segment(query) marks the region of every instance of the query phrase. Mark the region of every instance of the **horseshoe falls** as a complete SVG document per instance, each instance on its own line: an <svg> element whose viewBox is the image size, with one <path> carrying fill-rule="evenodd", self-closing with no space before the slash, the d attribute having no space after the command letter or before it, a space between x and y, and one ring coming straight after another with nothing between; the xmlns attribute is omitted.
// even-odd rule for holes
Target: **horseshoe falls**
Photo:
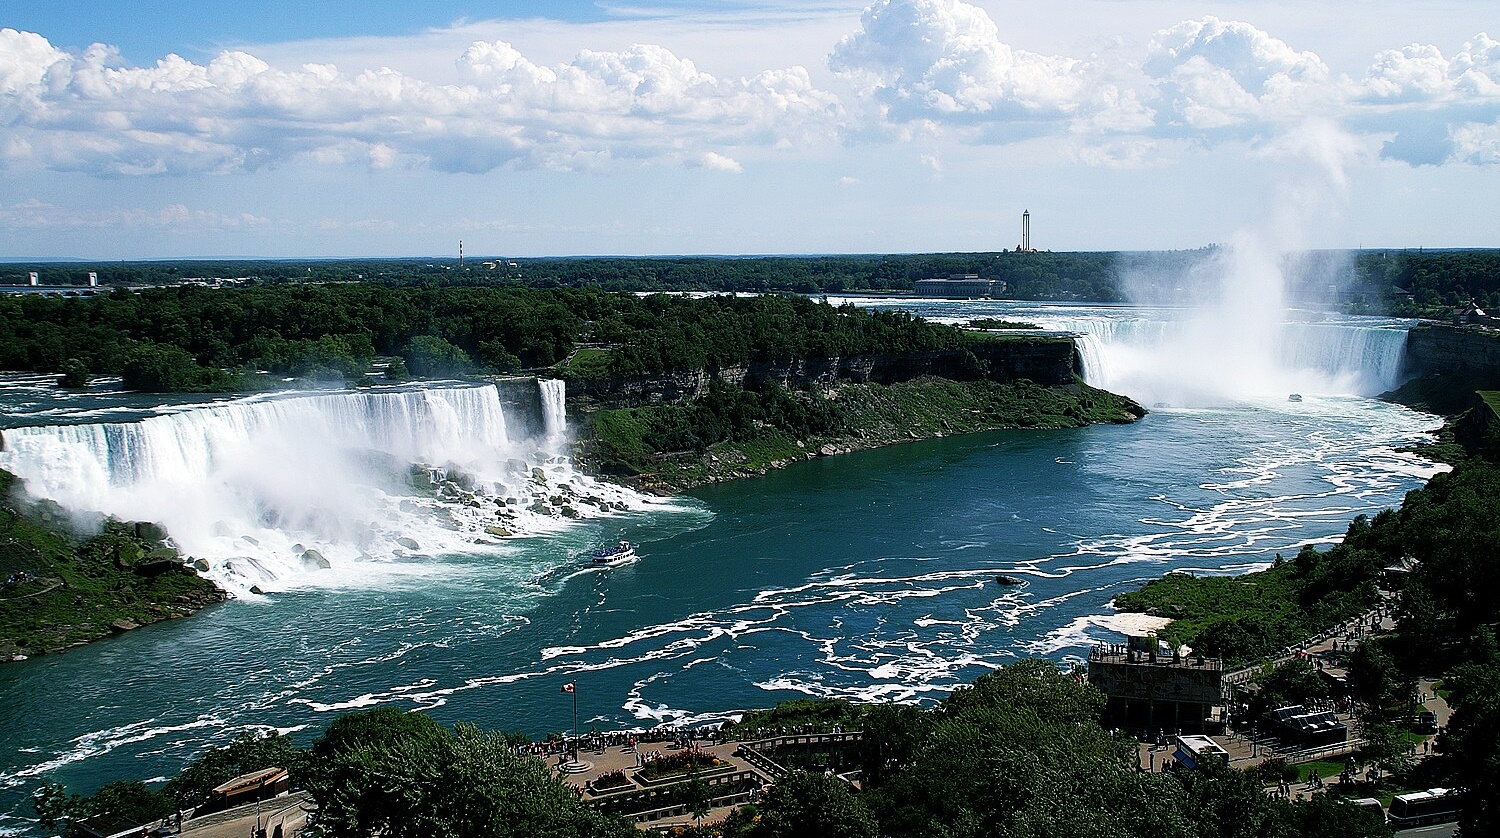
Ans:
<svg viewBox="0 0 1500 838"><path fill-rule="evenodd" d="M1240 398L1287 397L1290 393L1374 396L1398 387L1408 323L1377 318L1337 318L1279 323L1269 334L1263 350L1246 354L1212 322L1183 316L1183 312L1157 310L1149 320L1138 310L1103 318L1039 318L1041 326L1076 333L1086 381L1105 389L1130 395L1148 404L1200 405Z"/></svg>

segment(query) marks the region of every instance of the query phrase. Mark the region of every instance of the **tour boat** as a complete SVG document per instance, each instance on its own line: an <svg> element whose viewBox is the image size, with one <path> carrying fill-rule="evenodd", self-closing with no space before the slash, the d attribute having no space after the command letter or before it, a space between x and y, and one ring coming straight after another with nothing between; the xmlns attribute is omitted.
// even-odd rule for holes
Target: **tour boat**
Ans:
<svg viewBox="0 0 1500 838"><path fill-rule="evenodd" d="M1293 393L1289 395L1288 400L1290 402L1301 402L1303 399L1302 395L1298 393Z"/></svg>
<svg viewBox="0 0 1500 838"><path fill-rule="evenodd" d="M594 552L591 557L591 563L597 567L615 567L635 561L638 557L634 549L627 541L621 540L616 545L604 547Z"/></svg>

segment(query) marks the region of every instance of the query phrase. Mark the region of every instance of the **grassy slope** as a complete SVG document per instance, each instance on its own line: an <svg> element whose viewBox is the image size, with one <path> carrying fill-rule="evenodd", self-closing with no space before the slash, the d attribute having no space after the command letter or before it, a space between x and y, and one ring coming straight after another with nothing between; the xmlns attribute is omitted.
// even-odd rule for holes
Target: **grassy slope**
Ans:
<svg viewBox="0 0 1500 838"><path fill-rule="evenodd" d="M876 447L906 440L998 429L1077 427L1092 423L1133 421L1137 407L1127 399L1084 385L1065 388L1048 388L1025 381L1002 384L988 381L966 382L927 378L891 385L845 385L833 396L848 432L799 440L779 428L767 424L752 439L721 442L702 452L692 451L663 454L653 451L645 439L651 406L598 411L592 415L593 438L589 449L602 470L634 477L643 487L672 492L696 485L758 473L812 456L826 445L842 451Z"/></svg>
<svg viewBox="0 0 1500 838"><path fill-rule="evenodd" d="M19 481L0 471L0 496L6 498L0 508L0 659L56 651L111 634L113 623L123 620L139 625L186 615L225 596L212 583L199 577L190 567L161 563L176 557L147 527L140 536L135 526L111 521L102 533L82 539L72 534L56 507L28 502L17 495Z"/></svg>

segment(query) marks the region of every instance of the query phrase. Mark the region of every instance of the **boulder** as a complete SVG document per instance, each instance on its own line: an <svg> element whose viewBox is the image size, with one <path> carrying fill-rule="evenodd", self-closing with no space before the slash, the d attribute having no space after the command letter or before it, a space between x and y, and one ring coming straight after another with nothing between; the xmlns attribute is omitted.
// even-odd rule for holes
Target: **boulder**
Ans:
<svg viewBox="0 0 1500 838"><path fill-rule="evenodd" d="M148 542L156 543L164 540L167 536L167 530L161 525L156 523L144 522L136 522L134 525L134 530L136 537Z"/></svg>
<svg viewBox="0 0 1500 838"><path fill-rule="evenodd" d="M154 577L166 573L182 569L184 566L174 552L170 557L147 558L133 567L132 572L139 576Z"/></svg>
<svg viewBox="0 0 1500 838"><path fill-rule="evenodd" d="M121 633L133 630L140 627L138 624L127 618L121 618L112 622L110 626L112 630Z"/></svg>
<svg viewBox="0 0 1500 838"><path fill-rule="evenodd" d="M396 538L397 544L409 550L420 550L420 545L415 540L405 536Z"/></svg>
<svg viewBox="0 0 1500 838"><path fill-rule="evenodd" d="M1025 584L1025 580L1014 576L1003 574L995 576L995 582L1000 585L1005 586L1013 586Z"/></svg>
<svg viewBox="0 0 1500 838"><path fill-rule="evenodd" d="M507 528L495 525L490 525L485 527L485 531L491 535L502 538L513 536L513 532Z"/></svg>
<svg viewBox="0 0 1500 838"><path fill-rule="evenodd" d="M144 552L140 546L134 542L122 541L115 546L114 564L121 569L130 569L143 560Z"/></svg>
<svg viewBox="0 0 1500 838"><path fill-rule="evenodd" d="M301 554L300 559L303 567L310 570L327 569L331 569L331 564L320 552L315 549L306 549Z"/></svg>
<svg viewBox="0 0 1500 838"><path fill-rule="evenodd" d="M547 482L546 475L542 468L536 467L531 472L533 480L544 484Z"/></svg>

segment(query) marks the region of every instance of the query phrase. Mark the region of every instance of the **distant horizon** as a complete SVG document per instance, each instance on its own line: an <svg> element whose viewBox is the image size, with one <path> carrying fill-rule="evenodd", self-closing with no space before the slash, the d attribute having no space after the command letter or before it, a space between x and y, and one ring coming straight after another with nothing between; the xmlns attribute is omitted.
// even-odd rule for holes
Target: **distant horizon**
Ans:
<svg viewBox="0 0 1500 838"><path fill-rule="evenodd" d="M718 253L521 255L464 254L464 263L501 260L585 260L722 259L727 260L827 258L861 258L891 256L961 255L1030 255L1011 250L916 251L722 254ZM141 264L221 261L255 263L338 262L371 261L390 262L437 261L457 263L457 254L441 255L369 256L174 256L128 259L92 259L81 257L18 257L0 256L0 265L80 265ZM1287 255L1297 253L1342 252L1349 253L1372 252L1483 252L1500 250L1498 246L1411 247L1384 246L1380 247L1309 248L1287 251ZM1183 253L1208 250L1227 245L1211 244L1189 248L1122 250L1037 250L1036 253L1068 254L1126 254Z"/></svg>

